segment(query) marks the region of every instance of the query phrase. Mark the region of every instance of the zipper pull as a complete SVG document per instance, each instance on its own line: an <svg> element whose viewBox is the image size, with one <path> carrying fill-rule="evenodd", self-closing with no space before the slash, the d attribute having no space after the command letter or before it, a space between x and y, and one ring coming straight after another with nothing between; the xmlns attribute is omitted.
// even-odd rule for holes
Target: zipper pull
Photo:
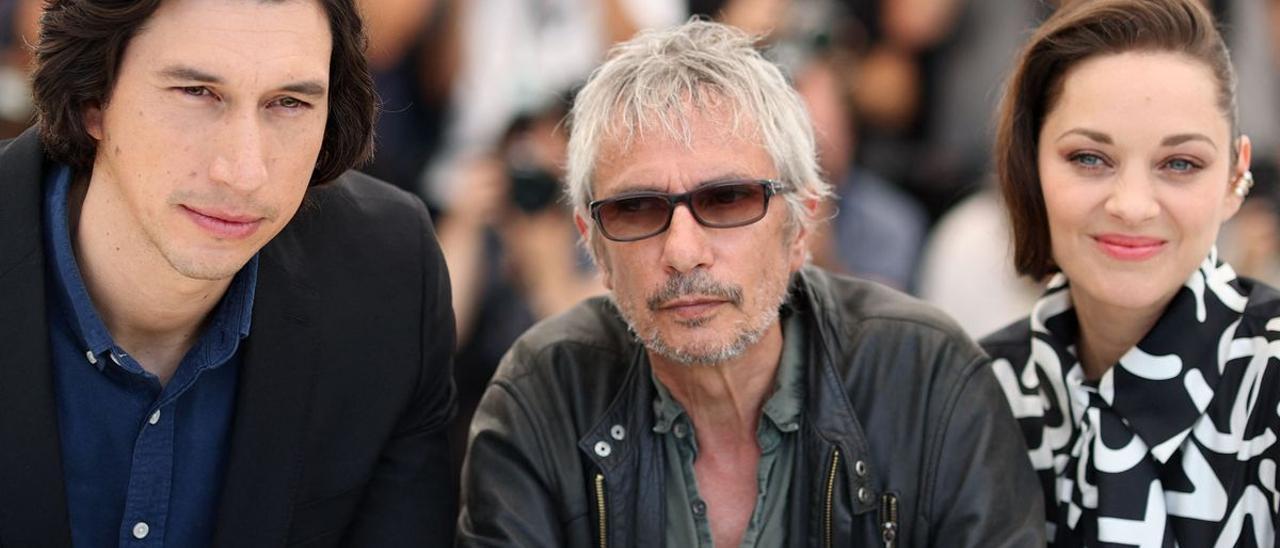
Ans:
<svg viewBox="0 0 1280 548"><path fill-rule="evenodd" d="M886 492L881 499L881 507L880 512L881 520L881 533L885 548L894 548L896 544L898 528L898 501L896 495Z"/></svg>

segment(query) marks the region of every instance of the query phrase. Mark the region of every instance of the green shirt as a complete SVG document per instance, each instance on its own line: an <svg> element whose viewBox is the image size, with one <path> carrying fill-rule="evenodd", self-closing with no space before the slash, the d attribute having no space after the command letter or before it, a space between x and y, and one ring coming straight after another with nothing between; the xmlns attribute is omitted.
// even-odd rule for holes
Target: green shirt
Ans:
<svg viewBox="0 0 1280 548"><path fill-rule="evenodd" d="M784 339L783 350L775 378L775 391L763 407L763 417L759 422L757 438L761 453L757 474L757 499L741 547L782 546L786 537L788 495L798 447L798 436L804 399L803 367L805 334L803 323L796 315L784 314L782 321ZM681 405L654 374L653 379L656 390L654 432L660 434L666 459L665 491L666 505L665 541L667 546L714 547L705 504L699 494L694 469L698 449L692 423Z"/></svg>

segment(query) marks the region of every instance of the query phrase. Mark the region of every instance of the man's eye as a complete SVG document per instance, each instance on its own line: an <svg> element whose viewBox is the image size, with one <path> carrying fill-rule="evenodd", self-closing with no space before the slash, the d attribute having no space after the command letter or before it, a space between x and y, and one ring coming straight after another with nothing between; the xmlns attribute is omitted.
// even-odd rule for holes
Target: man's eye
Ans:
<svg viewBox="0 0 1280 548"><path fill-rule="evenodd" d="M279 106L288 109L297 109L306 107L309 104L293 97L282 97L275 102Z"/></svg>
<svg viewBox="0 0 1280 548"><path fill-rule="evenodd" d="M205 86L187 86L179 88L179 90L186 95L196 97L201 97L210 96L211 92Z"/></svg>

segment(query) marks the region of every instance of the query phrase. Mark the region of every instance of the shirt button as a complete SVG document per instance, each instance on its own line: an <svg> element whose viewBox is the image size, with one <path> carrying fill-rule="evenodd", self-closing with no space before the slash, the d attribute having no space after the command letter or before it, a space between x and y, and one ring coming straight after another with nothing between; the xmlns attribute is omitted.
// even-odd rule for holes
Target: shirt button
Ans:
<svg viewBox="0 0 1280 548"><path fill-rule="evenodd" d="M157 410L151 414L147 422L152 425L156 425L159 422L161 414L160 410Z"/></svg>
<svg viewBox="0 0 1280 548"><path fill-rule="evenodd" d="M854 470L856 475L861 478L865 478L868 474L868 466L864 460L857 460L854 465Z"/></svg>
<svg viewBox="0 0 1280 548"><path fill-rule="evenodd" d="M864 504L870 504L872 501L874 496L870 489L864 487L860 487L857 492L857 496L860 502Z"/></svg>
<svg viewBox="0 0 1280 548"><path fill-rule="evenodd" d="M706 505L704 501L700 500L695 500L691 505L691 509L694 515L700 517L706 514Z"/></svg>
<svg viewBox="0 0 1280 548"><path fill-rule="evenodd" d="M133 536L137 539L144 539L149 533L149 525L144 522L139 522L134 525L132 530Z"/></svg>
<svg viewBox="0 0 1280 548"><path fill-rule="evenodd" d="M595 453L600 457L604 458L609 456L611 453L611 446L607 442L601 441L594 445L594 449Z"/></svg>
<svg viewBox="0 0 1280 548"><path fill-rule="evenodd" d="M111 360L115 365L120 366L121 366L121 363L119 358L116 354L115 352L109 352L108 354Z"/></svg>
<svg viewBox="0 0 1280 548"><path fill-rule="evenodd" d="M613 425L610 430L610 434L613 439L620 441L625 438L625 430L623 426L619 425Z"/></svg>
<svg viewBox="0 0 1280 548"><path fill-rule="evenodd" d="M683 423L677 423L673 428L674 435L678 438L682 438L686 436L687 430Z"/></svg>

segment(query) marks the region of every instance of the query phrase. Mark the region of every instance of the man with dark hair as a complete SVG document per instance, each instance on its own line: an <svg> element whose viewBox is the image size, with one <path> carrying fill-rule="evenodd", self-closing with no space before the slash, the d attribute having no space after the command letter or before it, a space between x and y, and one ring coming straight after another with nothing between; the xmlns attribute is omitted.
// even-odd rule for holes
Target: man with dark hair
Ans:
<svg viewBox="0 0 1280 548"><path fill-rule="evenodd" d="M38 127L0 146L0 342L0 546L401 546L450 541L454 513L445 431L452 409L451 355L455 337L447 274L426 210L416 198L348 170L369 157L375 100L363 54L364 33L352 0L147 0L136 2L52 0L43 13L33 81Z"/></svg>

